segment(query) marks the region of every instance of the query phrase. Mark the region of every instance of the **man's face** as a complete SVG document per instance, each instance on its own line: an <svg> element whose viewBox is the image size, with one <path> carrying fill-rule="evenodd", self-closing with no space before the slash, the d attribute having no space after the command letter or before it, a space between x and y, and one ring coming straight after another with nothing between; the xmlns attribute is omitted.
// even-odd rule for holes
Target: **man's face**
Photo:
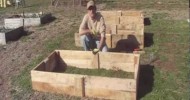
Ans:
<svg viewBox="0 0 190 100"><path fill-rule="evenodd" d="M88 9L88 14L92 19L95 18L96 10L97 9L93 6L90 6Z"/></svg>

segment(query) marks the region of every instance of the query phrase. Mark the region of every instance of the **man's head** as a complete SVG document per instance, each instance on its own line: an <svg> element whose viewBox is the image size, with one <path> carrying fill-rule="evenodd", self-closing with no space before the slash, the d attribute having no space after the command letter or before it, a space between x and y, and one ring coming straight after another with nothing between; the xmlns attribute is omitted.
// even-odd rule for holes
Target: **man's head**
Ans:
<svg viewBox="0 0 190 100"><path fill-rule="evenodd" d="M92 0L88 2L87 5L88 15L93 19L94 19L96 12L96 6L94 2L94 0L93 2Z"/></svg>

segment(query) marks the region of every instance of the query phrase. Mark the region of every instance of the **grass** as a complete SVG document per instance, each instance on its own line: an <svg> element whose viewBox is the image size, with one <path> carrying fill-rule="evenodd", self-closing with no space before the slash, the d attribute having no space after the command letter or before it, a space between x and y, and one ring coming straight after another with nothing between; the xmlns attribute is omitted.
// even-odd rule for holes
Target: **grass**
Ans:
<svg viewBox="0 0 190 100"><path fill-rule="evenodd" d="M168 9L166 10L179 9L187 9L188 7L188 1L186 0L161 0L157 1L153 0L134 0L136 1L132 0L102 0L104 1L99 1L100 3L102 2L106 2L106 8L111 9L115 8L126 9L139 9L139 10L147 8L145 9L157 9L161 10Z"/></svg>
<svg viewBox="0 0 190 100"><path fill-rule="evenodd" d="M64 73L81 74L83 75L98 76L109 77L124 78L128 78L133 79L134 77L134 73L131 73L120 70L116 71L112 70L100 69L91 69L83 68L79 68L68 66L65 72L64 70Z"/></svg>
<svg viewBox="0 0 190 100"><path fill-rule="evenodd" d="M155 67L153 70L154 76L149 76L154 78L152 82L151 90L139 98L142 100L190 100L189 93L189 67L190 69L189 63L190 59L189 50L189 25L186 21L186 19L180 20L176 20L168 18L168 13L155 13L150 12L153 17L150 17L151 25L145 26L145 32L149 33L153 33L153 44L150 46L145 48L145 54L141 56L141 60L148 59L150 54L158 57L158 62L156 61L150 64ZM44 53L35 58L22 70L20 74L12 78L12 85L16 87L11 91L14 99L23 100L29 98L33 92L31 88L30 75L30 70L35 66L51 52L55 49L74 49L78 50L83 48L76 48L74 45L74 33L79 29L73 23L71 28L67 30L66 34L61 34L55 38L46 41L47 44L44 45ZM107 4L106 5L106 9L146 9L169 10L174 9L183 10L188 8L188 0L160 0L161 4L157 4L151 0L142 0L138 2L135 2L131 0L106 0ZM38 3L37 0L27 0L27 3L32 7L23 8L27 11L38 11L42 9L47 7L48 2L41 5L43 2L40 0ZM80 100L80 98L60 96L56 96L54 97L67 100L68 98L71 100ZM4 14L8 11L15 9L13 8L8 8L6 9L0 8L0 14ZM45 94L44 95L43 99L47 99L49 98L56 99L51 97L53 95ZM68 13L66 16L70 17L72 22L75 18L71 17L74 13ZM18 9L17 11L22 11L24 9ZM146 79L142 81L146 84ZM165 63L169 63L169 65L165 65ZM59 11L56 12L59 13Z"/></svg>

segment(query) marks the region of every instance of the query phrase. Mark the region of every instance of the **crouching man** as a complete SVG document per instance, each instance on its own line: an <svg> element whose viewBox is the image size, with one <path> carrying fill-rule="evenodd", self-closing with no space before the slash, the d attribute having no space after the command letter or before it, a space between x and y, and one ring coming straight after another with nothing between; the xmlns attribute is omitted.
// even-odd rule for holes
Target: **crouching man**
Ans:
<svg viewBox="0 0 190 100"><path fill-rule="evenodd" d="M87 4L87 13L84 17L81 24L79 29L79 33L81 40L81 42L83 46L85 51L89 51L91 50L95 52L100 52L98 51L107 52L108 50L108 48L105 42L105 23L103 18L100 14L96 12L96 6L94 2L95 1L89 1Z"/></svg>

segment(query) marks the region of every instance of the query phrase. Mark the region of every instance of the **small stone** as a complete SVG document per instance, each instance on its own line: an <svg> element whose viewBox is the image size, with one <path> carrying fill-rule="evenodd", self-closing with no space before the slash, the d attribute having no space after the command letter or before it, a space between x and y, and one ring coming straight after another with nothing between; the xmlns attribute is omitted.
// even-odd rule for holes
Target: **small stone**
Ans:
<svg viewBox="0 0 190 100"><path fill-rule="evenodd" d="M158 4L162 4L162 2L157 2Z"/></svg>

